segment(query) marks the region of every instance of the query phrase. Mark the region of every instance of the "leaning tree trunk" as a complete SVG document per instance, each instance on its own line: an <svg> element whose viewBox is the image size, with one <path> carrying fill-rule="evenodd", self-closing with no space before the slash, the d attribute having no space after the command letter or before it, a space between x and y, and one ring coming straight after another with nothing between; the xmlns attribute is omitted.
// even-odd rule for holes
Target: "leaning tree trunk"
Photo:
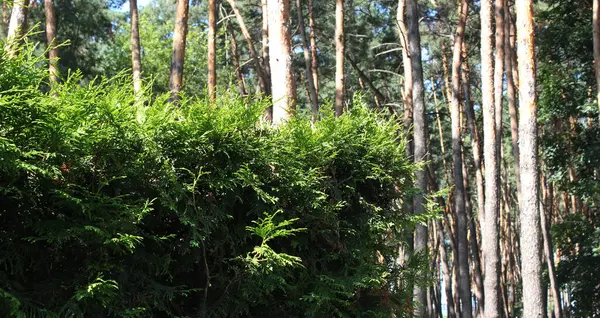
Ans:
<svg viewBox="0 0 600 318"><path fill-rule="evenodd" d="M411 58L412 78L413 82L412 89L413 93L412 97L414 122L414 159L415 163L420 164L426 159L427 151L427 119L425 111L424 90L423 71L422 67L420 37L419 26L419 12L416 0L406 0L406 18L407 24L409 53ZM427 192L427 176L425 170L420 170L416 173L417 185L420 192L414 196L414 214L421 214L425 212L425 203L424 196ZM423 225L417 225L415 232L414 243L414 251L417 253L427 253L427 227ZM415 290L415 301L422 305L426 304L427 298L426 289L416 285ZM427 313L421 309L417 309L417 315L422 317Z"/></svg>
<svg viewBox="0 0 600 318"><path fill-rule="evenodd" d="M461 72L462 42L464 38L465 27L467 19L468 9L468 5L467 0L460 0L459 22L454 37L452 64L451 116L452 128L452 150L455 193L454 197L455 209L457 220L457 233L458 253L457 257L458 271L458 288L462 306L461 309L462 317L468 318L472 316L471 291L470 285L469 264L468 260L469 250L467 235L467 229L465 203L465 190L464 183L462 155L460 110Z"/></svg>
<svg viewBox="0 0 600 318"><path fill-rule="evenodd" d="M13 57L17 54L18 50L18 46L19 38L24 34L26 27L27 21L27 17L29 0L15 0L13 3L13 7L10 19L8 31L7 36L7 40L5 47L8 57Z"/></svg>
<svg viewBox="0 0 600 318"><path fill-rule="evenodd" d="M542 273L540 232L538 150L537 137L537 110L535 72L533 6L532 0L517 0L515 4L516 10L516 24L517 36L519 80L519 137L521 173L521 186L527 190L522 192L520 217L521 227L520 232L522 256L523 306L523 317L545 317L545 311L543 299L545 291L542 287L541 277Z"/></svg>
<svg viewBox="0 0 600 318"><path fill-rule="evenodd" d="M131 25L131 40L132 62L133 84L135 94L138 95L141 89L142 84L141 79L141 49L139 33L139 18L138 11L137 0L129 0L130 5Z"/></svg>
<svg viewBox="0 0 600 318"><path fill-rule="evenodd" d="M494 64L492 51L493 47L492 34L492 0L482 0L480 9L481 25L481 62L482 102L484 125L484 149L485 171L485 199L482 228L482 244L484 267L484 317L495 318L501 316L500 279L499 218L499 165L498 140L496 130L494 87Z"/></svg>
<svg viewBox="0 0 600 318"><path fill-rule="evenodd" d="M593 0L593 44L594 64L595 74L597 86L597 90L596 94L598 107L600 111L600 0Z"/></svg>
<svg viewBox="0 0 600 318"><path fill-rule="evenodd" d="M244 75L241 68L237 41L234 33L232 29L228 27L228 32L230 36L231 48L233 63L234 69L238 82L238 92L243 96L249 95L248 94L245 83Z"/></svg>
<svg viewBox="0 0 600 318"><path fill-rule="evenodd" d="M46 35L47 43L49 50L49 75L50 83L52 84L57 82L57 72L58 52L56 44L56 18L55 13L54 0L45 0L44 3L46 19Z"/></svg>
<svg viewBox="0 0 600 318"><path fill-rule="evenodd" d="M241 14L238 9L234 0L226 0L232 9L240 27L242 33L248 45L254 63L259 85L261 92L268 95L270 91L270 89L267 83L266 75L255 48L254 43L246 26L243 18Z"/></svg>
<svg viewBox="0 0 600 318"><path fill-rule="evenodd" d="M210 100L215 100L216 96L216 26L216 0L209 0L208 3L208 64L208 95Z"/></svg>
<svg viewBox="0 0 600 318"><path fill-rule="evenodd" d="M306 78L308 87L311 106L312 120L313 122L317 121L319 109L318 102L318 98L314 84L314 79L312 74L311 65L311 58L308 41L306 34L304 22L304 17L302 11L302 0L296 0L297 11L298 19L298 27L300 31L301 38L303 49L306 71Z"/></svg>
<svg viewBox="0 0 600 318"><path fill-rule="evenodd" d="M179 98L182 86L185 51L188 26L188 20L189 0L178 0L176 10L176 20L173 40L172 63L171 68L170 79L171 101L176 102Z"/></svg>
<svg viewBox="0 0 600 318"><path fill-rule="evenodd" d="M271 77L273 105L273 123L276 125L280 124L287 120L295 111L296 105L296 88L295 77L292 62L292 48L289 17L290 17L290 11L289 0L267 0L268 9L269 31L269 41Z"/></svg>
<svg viewBox="0 0 600 318"><path fill-rule="evenodd" d="M345 79L344 68L344 54L345 50L344 35L344 0L336 0L336 16L335 33L336 55L336 64L335 83L336 87L335 102L335 116L341 116L344 104Z"/></svg>

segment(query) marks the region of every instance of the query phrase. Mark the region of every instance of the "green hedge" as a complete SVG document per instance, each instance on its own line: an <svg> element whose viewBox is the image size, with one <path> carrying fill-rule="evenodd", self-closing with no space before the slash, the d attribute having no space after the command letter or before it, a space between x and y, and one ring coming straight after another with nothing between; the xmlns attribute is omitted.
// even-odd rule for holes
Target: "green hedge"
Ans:
<svg viewBox="0 0 600 318"><path fill-rule="evenodd" d="M45 317L155 317L176 316L229 317L240 316L277 317L388 316L393 309L400 317L409 310L410 280L416 270L411 265L401 269L394 263L401 234L408 221L400 212L402 195L410 188L414 168L404 155L404 142L394 121L359 107L337 119L327 112L315 126L305 119L295 119L277 129L261 123L261 114L267 103L238 97L223 91L218 102L184 100L178 109L169 104L164 96L152 96L146 92L144 100L135 102L127 76L99 80L82 87L76 73L48 91L44 61L25 51L17 59L0 58L0 289L0 316Z"/></svg>

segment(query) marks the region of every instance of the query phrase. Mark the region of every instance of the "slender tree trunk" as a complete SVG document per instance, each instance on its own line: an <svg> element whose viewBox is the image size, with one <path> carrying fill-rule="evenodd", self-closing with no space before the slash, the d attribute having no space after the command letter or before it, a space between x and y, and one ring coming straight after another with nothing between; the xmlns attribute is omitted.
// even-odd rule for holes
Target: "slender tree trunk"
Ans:
<svg viewBox="0 0 600 318"><path fill-rule="evenodd" d="M270 89L270 67L269 63L270 59L269 46L269 30L268 13L267 0L261 0L262 20L262 53L262 59L261 64L263 65L265 82L267 89Z"/></svg>
<svg viewBox="0 0 600 318"><path fill-rule="evenodd" d="M353 59L348 55L346 55L346 58L354 70L356 71L360 81L365 83L369 89L375 96L375 98L378 104L384 102L386 99L384 95L381 92L373 83L371 79L361 70Z"/></svg>
<svg viewBox="0 0 600 318"><path fill-rule="evenodd" d="M46 35L47 43L49 50L49 75L50 83L52 84L57 82L57 77L58 71L57 67L58 57L58 50L56 46L56 18L55 13L54 0L45 0L44 4L46 19Z"/></svg>
<svg viewBox="0 0 600 318"><path fill-rule="evenodd" d="M244 75L241 69L239 59L239 54L237 40L235 39L235 35L232 29L228 28L230 36L231 48L233 60L234 69L238 82L238 90L241 95L245 96L248 94L245 83Z"/></svg>
<svg viewBox="0 0 600 318"><path fill-rule="evenodd" d="M499 159L501 156L501 149L502 132L503 128L502 123L503 94L504 54L504 15L505 10L504 7L504 0L495 0L495 46L494 79L495 124L497 141L496 146Z"/></svg>
<svg viewBox="0 0 600 318"><path fill-rule="evenodd" d="M335 83L336 87L335 102L335 112L336 116L342 116L344 105L345 80L344 67L345 50L344 21L344 0L336 0L336 17L335 32L336 54L336 64Z"/></svg>
<svg viewBox="0 0 600 318"><path fill-rule="evenodd" d="M25 32L26 27L27 23L27 19L29 0L14 0L13 6L8 29L7 38L8 41L5 46L5 50L9 58L13 57L17 54L18 50L18 45L19 39Z"/></svg>
<svg viewBox="0 0 600 318"><path fill-rule="evenodd" d="M477 158L477 164L475 164L476 176L476 183L477 189L476 193L478 200L478 207L479 211L483 211L483 179L481 171L479 134L475 133L474 118L474 112L471 102L470 85L470 81L467 51L465 41L463 41L461 51L463 58L461 75L463 88L463 110L467 116L467 122L471 135L472 150ZM478 304L476 312L478 317L483 314L484 293L483 288L483 277L481 269L480 245L478 240L477 229L477 220L473 211L472 205L467 201L470 208L467 209L467 221L469 226L471 251L473 264L473 281L475 289L475 296ZM465 182L468 182L468 173L463 173ZM465 167L465 155L463 150L463 167ZM481 200L481 207L479 207L479 200Z"/></svg>
<svg viewBox="0 0 600 318"><path fill-rule="evenodd" d="M216 98L216 33L216 14L216 0L208 0L208 67L208 95L210 100L215 100Z"/></svg>
<svg viewBox="0 0 600 318"><path fill-rule="evenodd" d="M545 310L543 303L543 292L541 278L542 268L540 254L541 249L540 234L539 193L539 184L537 130L537 108L535 78L533 7L532 0L516 0L515 6L516 10L516 25L517 35L519 79L519 137L521 172L521 186L528 191L522 191L520 216L521 228L520 239L521 239L522 259L523 300L523 317L545 317Z"/></svg>
<svg viewBox="0 0 600 318"><path fill-rule="evenodd" d="M451 86L450 79L448 63L447 55L446 51L447 51L446 47L445 40L441 40L441 45L442 63L443 69L444 81L445 93L446 101L450 101L451 99L452 92L450 86Z"/></svg>
<svg viewBox="0 0 600 318"><path fill-rule="evenodd" d="M315 32L315 21L313 11L313 0L308 0L308 8L309 26L310 30L309 32L310 38L311 60L311 69L315 91L318 97L319 90L318 73L318 65L317 46Z"/></svg>
<svg viewBox="0 0 600 318"><path fill-rule="evenodd" d="M501 316L500 274L499 225L499 157L497 145L499 141L496 134L494 86L494 64L492 51L493 45L492 37L493 33L492 22L492 0L482 0L480 9L481 23L481 61L482 101L484 125L485 186L485 201L482 228L482 244L484 265L485 269L484 286L485 291L484 298L485 305L484 314L486 318L495 318Z"/></svg>
<svg viewBox="0 0 600 318"><path fill-rule="evenodd" d="M305 61L306 73L306 79L308 87L309 95L309 99L311 104L312 120L314 123L318 118L319 107L318 104L318 98L314 84L311 68L311 58L309 48L308 40L306 34L304 22L304 17L302 11L302 0L296 0L297 11L298 19L298 25L300 32L303 48L304 57Z"/></svg>
<svg viewBox="0 0 600 318"><path fill-rule="evenodd" d="M403 49L402 50L404 77L404 87L401 89L403 98L403 120L404 132L407 140L407 144L405 151L407 158L414 159L414 144L411 126L413 121L412 94L412 71L410 59L408 52L409 48L408 43L408 35L405 22L405 0L399 0L396 21L398 25L399 40ZM399 249L399 257L404 264L409 260L411 252L414 247L414 234L404 230L407 246L402 245ZM409 215L414 214L414 206L411 199L408 199L403 202L403 212Z"/></svg>
<svg viewBox="0 0 600 318"><path fill-rule="evenodd" d="M477 128L475 114L472 103L470 99L470 80L469 75L470 71L467 57L467 50L465 42L463 40L463 47L462 51L463 57L463 69L462 73L463 81L463 90L465 93L465 105L464 110L466 114L467 124L471 138L471 144L475 169L475 176L477 191L477 207L480 225L483 225L484 205L484 193L483 170L481 142L480 134Z"/></svg>
<svg viewBox="0 0 600 318"><path fill-rule="evenodd" d="M440 241L439 250L442 267L442 278L444 282L444 289L445 291L448 309L448 317L456 317L456 313L453 299L452 290L452 285L451 274L450 269L448 263L448 258L445 243L444 245L445 240L443 232L443 226L441 220L437 219L436 222L437 234Z"/></svg>
<svg viewBox="0 0 600 318"><path fill-rule="evenodd" d="M518 119L516 103L516 92L512 74L513 72L513 59L514 51L510 44L510 39L511 35L510 28L511 23L509 18L510 14L509 10L505 9L505 40L504 44L505 58L505 69L507 88L507 97L510 120L511 132L511 142L514 161L514 166L517 190L517 196L520 200L521 195L520 174L520 166L518 140ZM504 8L508 8L508 0L506 0Z"/></svg>
<svg viewBox="0 0 600 318"><path fill-rule="evenodd" d="M425 103L423 73L422 67L420 37L419 26L419 12L416 0L406 0L406 16L408 35L409 53L411 58L413 99L412 99L414 115L414 161L419 164L426 159L427 151L427 119L425 111ZM425 202L424 197L427 193L427 176L426 171L421 170L416 173L417 184L420 191L414 198L414 210L415 214L421 214L425 212L424 206ZM414 246L415 253L427 253L427 227L423 225L418 225L415 231ZM426 290L419 286L415 286L415 300L421 306L426 303ZM426 313L421 309L417 309L417 315L423 317Z"/></svg>
<svg viewBox="0 0 600 318"><path fill-rule="evenodd" d="M250 54L254 62L255 67L257 75L259 86L261 93L269 95L270 89L267 84L268 83L267 76L261 64L260 59L255 48L254 43L246 26L243 18L234 0L226 0L232 9L240 27L242 33L246 41L249 48ZM269 117L269 114L266 115ZM269 47L269 45L266 46Z"/></svg>
<svg viewBox="0 0 600 318"><path fill-rule="evenodd" d="M271 77L273 101L273 123L277 125L282 123L295 112L296 102L296 85L292 62L292 45L291 41L289 16L290 12L289 0L268 0L269 37L269 41Z"/></svg>
<svg viewBox="0 0 600 318"><path fill-rule="evenodd" d="M413 87L413 82L411 62L411 58L409 54L408 35L405 19L405 0L399 0L396 21L398 26L400 42L402 47L402 52L404 75L403 102L404 111L403 114L403 121L405 132L408 140L407 151L408 158L412 158L413 154L413 141L411 137L411 132L410 128L413 121L413 109L412 105ZM412 204L410 208L412 212Z"/></svg>
<svg viewBox="0 0 600 318"><path fill-rule="evenodd" d="M179 98L179 93L181 92L182 86L184 64L186 41L188 26L188 22L189 0L178 0L176 10L176 20L173 40L172 63L171 67L170 80L171 100L176 102Z"/></svg>
<svg viewBox="0 0 600 318"><path fill-rule="evenodd" d="M596 97L599 110L600 110L600 0L593 0L593 44L594 64L595 74L597 86L597 95Z"/></svg>
<svg viewBox="0 0 600 318"><path fill-rule="evenodd" d="M133 82L134 92L136 96L140 93L142 85L141 74L142 67L141 62L141 49L139 33L139 16L138 11L137 0L129 0L130 7L131 33L130 35L131 39L132 63L132 68Z"/></svg>
<svg viewBox="0 0 600 318"><path fill-rule="evenodd" d="M552 199L549 194L546 177L542 174L541 181L544 189L543 194L544 204L540 205L540 212L541 228L544 247L544 253L548 269L548 276L550 283L550 289L553 299L554 318L561 318L562 316L561 300L559 287L556 280L555 266L553 257L554 251L551 236L549 232L549 226L548 216L552 216Z"/></svg>
<svg viewBox="0 0 600 318"><path fill-rule="evenodd" d="M452 63L452 81L451 110L452 132L452 146L453 168L455 191L454 199L457 222L457 231L458 253L457 257L459 290L462 317L472 317L472 312L469 264L468 259L469 249L467 237L467 229L465 205L465 199L466 197L464 183L462 155L460 109L461 74L462 40L463 42L468 10L468 4L466 0L461 0L460 3L458 27L454 36Z"/></svg>

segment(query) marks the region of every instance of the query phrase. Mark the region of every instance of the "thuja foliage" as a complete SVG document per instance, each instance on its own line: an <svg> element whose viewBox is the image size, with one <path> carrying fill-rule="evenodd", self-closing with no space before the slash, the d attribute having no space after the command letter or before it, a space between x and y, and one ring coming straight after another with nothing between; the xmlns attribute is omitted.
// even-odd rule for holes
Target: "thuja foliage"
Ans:
<svg viewBox="0 0 600 318"><path fill-rule="evenodd" d="M176 316L228 317L243 316L278 317L389 316L392 311L398 316L407 315L418 266L411 264L396 265L397 248L409 220L400 211L404 194L409 190L414 166L403 156L405 144L394 121L360 107L337 119L327 112L316 125L300 117L277 129L260 122L266 102L238 98L224 91L216 102L183 99L178 108L167 102L167 96L146 96L136 101L127 76L98 80L82 87L79 74L71 75L50 88L42 59L31 57L31 47L13 59L0 56L0 274L0 317L153 317Z"/></svg>

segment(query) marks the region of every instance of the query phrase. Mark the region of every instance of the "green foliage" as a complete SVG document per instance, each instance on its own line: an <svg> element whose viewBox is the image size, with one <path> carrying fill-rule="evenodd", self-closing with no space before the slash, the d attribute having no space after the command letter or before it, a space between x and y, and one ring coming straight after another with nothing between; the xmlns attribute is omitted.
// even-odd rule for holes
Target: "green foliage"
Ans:
<svg viewBox="0 0 600 318"><path fill-rule="evenodd" d="M167 95L144 96L142 104L135 101L129 76L120 75L81 86L82 73L73 73L46 93L44 60L33 56L34 47L28 46L16 59L0 58L0 250L0 316L99 317L147 317L180 316L226 317L347 316L407 315L412 284L402 285L421 271L419 262L400 269L396 264L397 247L409 222L399 208L412 183L413 165L404 156L405 143L395 122L360 106L336 120L329 109L314 126L307 118L297 118L276 129L260 121L267 102L241 98L224 90L216 104L206 100L183 99L179 108L167 103Z"/></svg>
<svg viewBox="0 0 600 318"><path fill-rule="evenodd" d="M573 214L568 216L565 220L553 228L553 232L556 242L556 246L564 255L557 269L557 278L560 284L567 285L572 301L568 309L574 317L594 317L600 315L600 279L598 275L598 264L600 264L600 232L595 224L599 224L598 215L594 215L594 219L587 218L580 215Z"/></svg>

